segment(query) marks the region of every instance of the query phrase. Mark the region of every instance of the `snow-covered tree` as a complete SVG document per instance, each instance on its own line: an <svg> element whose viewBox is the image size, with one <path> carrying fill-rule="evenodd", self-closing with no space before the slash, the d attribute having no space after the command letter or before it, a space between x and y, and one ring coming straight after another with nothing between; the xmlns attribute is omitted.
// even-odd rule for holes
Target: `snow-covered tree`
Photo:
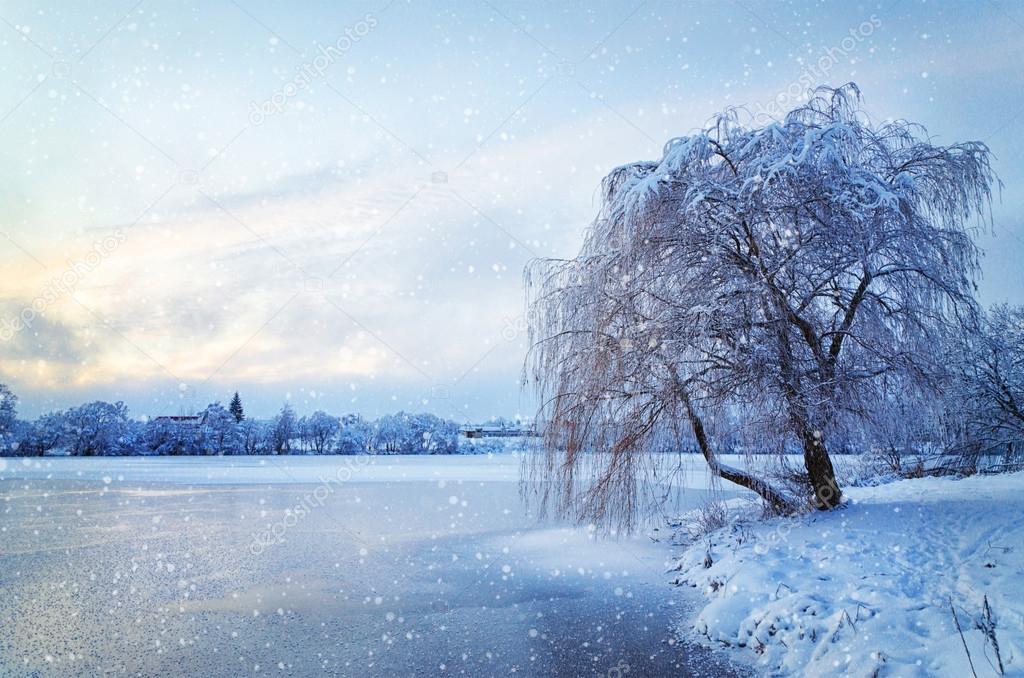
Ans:
<svg viewBox="0 0 1024 678"><path fill-rule="evenodd" d="M209 455L228 455L239 454L242 448L242 439L235 416L218 403L211 403L200 415L200 422L198 428L198 445L202 454Z"/></svg>
<svg viewBox="0 0 1024 678"><path fill-rule="evenodd" d="M59 448L64 432L64 412L53 412L44 414L34 421L26 424L21 430L17 454L27 456L41 456Z"/></svg>
<svg viewBox="0 0 1024 678"><path fill-rule="evenodd" d="M267 454L270 450L271 430L271 426L268 422L251 419L245 419L239 426L241 438L241 450L243 454L250 455L254 455Z"/></svg>
<svg viewBox="0 0 1024 678"><path fill-rule="evenodd" d="M234 417L237 423L241 423L244 419L244 409L238 392L236 391L230 403L229 410Z"/></svg>
<svg viewBox="0 0 1024 678"><path fill-rule="evenodd" d="M431 414L418 415L417 421L420 438L422 442L422 452L429 454L454 454L458 453L460 436L458 424L452 421L446 420Z"/></svg>
<svg viewBox="0 0 1024 678"><path fill-rule="evenodd" d="M409 430L406 421L407 415L401 413L394 415L386 415L379 418L373 423L373 429L369 445L369 449L378 454L400 454L409 446L408 437Z"/></svg>
<svg viewBox="0 0 1024 678"><path fill-rule="evenodd" d="M1008 467L1019 465L1024 455L1024 308L1001 305L989 310L976 325L968 328L955 346L950 359L955 374L952 407L962 425L961 455L972 465L978 457L999 455Z"/></svg>
<svg viewBox="0 0 1024 678"><path fill-rule="evenodd" d="M188 456L202 454L199 445L198 427L194 424L171 420L167 418L154 418L145 423L143 431L142 442L137 453L161 456Z"/></svg>
<svg viewBox="0 0 1024 678"><path fill-rule="evenodd" d="M0 384L0 456L13 452L16 446L17 432L17 418L16 414L17 398L7 385Z"/></svg>
<svg viewBox="0 0 1024 678"><path fill-rule="evenodd" d="M801 450L806 478L806 500L821 510L837 506L842 499L829 452L829 439L858 419L868 430L883 376L896 373L923 385L932 369L933 345L945 332L950 318L974 314L973 283L978 271L978 254L969 232L970 222L988 209L994 184L987 147L979 141L935 147L920 126L900 120L874 126L862 112L855 85L821 90L779 122L760 127L743 126L736 112L726 112L700 133L668 142L661 160L618 167L603 181L603 205L578 257L568 261L537 261L528 271L532 347L529 368L538 392L547 452L539 476L561 493L558 506L580 518L629 522L637 490L636 471L656 435L683 422L715 475L756 491L779 511L791 511L804 502L753 474L723 465L717 456L722 436L742 434L748 449ZM581 482L577 473L586 456L600 465L595 482Z"/></svg>
<svg viewBox="0 0 1024 678"><path fill-rule="evenodd" d="M288 454L291 450L291 441L296 435L296 419L294 411L289 403L285 403L280 412L273 421L270 432L270 447L273 454Z"/></svg>
<svg viewBox="0 0 1024 678"><path fill-rule="evenodd" d="M111 403L96 401L65 411L61 417L62 429L60 444L74 456L92 456L117 455L130 452L134 443L134 428L128 417L128 408L121 402Z"/></svg>
<svg viewBox="0 0 1024 678"><path fill-rule="evenodd" d="M367 421L357 414L350 414L342 417L337 443L337 453L346 455L363 454L367 452L373 428Z"/></svg>
<svg viewBox="0 0 1024 678"><path fill-rule="evenodd" d="M300 434L307 449L317 454L329 454L334 450L341 425L341 420L337 417L318 410L308 417L303 417L299 426Z"/></svg>
<svg viewBox="0 0 1024 678"><path fill-rule="evenodd" d="M383 454L455 454L458 449L458 426L452 422L446 421L430 414L411 414L400 412L395 415L386 415L375 422L370 445L375 452Z"/></svg>

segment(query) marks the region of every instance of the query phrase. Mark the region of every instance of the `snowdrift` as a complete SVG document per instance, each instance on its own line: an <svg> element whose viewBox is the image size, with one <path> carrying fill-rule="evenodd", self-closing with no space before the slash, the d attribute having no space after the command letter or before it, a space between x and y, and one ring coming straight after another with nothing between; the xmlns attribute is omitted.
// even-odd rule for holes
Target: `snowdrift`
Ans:
<svg viewBox="0 0 1024 678"><path fill-rule="evenodd" d="M738 519L694 542L678 562L677 582L698 588L706 598L690 629L717 646L740 648L762 673L781 675L920 676L985 676L1004 675L1024 675L1024 472L1008 475L903 480L876 487L849 489L846 505L837 511L758 522Z"/></svg>

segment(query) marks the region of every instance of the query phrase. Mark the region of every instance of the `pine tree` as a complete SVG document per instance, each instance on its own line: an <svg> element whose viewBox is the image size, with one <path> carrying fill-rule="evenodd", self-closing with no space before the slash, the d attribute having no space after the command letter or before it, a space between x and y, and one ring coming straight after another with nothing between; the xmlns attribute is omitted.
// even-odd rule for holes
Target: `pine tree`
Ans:
<svg viewBox="0 0 1024 678"><path fill-rule="evenodd" d="M236 422L241 423L244 419L244 412L241 400L237 391L234 395L229 407L229 411L234 417Z"/></svg>

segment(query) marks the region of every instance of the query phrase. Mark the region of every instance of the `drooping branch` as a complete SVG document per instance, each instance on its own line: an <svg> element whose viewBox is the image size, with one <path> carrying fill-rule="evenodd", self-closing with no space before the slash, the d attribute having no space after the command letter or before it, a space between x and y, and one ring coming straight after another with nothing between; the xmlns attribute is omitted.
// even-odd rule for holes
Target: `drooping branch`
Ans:
<svg viewBox="0 0 1024 678"><path fill-rule="evenodd" d="M713 475L755 492L777 513L783 515L790 515L797 512L798 508L797 502L761 479L751 474L720 462L712 447L707 435L702 418L695 409L691 398L685 387L676 381L676 393L683 406L699 449Z"/></svg>

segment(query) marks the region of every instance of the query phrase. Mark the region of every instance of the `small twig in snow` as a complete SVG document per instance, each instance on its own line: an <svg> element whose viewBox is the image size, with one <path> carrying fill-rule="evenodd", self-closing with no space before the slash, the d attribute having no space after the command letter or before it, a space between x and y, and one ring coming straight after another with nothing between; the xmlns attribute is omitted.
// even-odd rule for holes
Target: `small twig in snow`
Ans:
<svg viewBox="0 0 1024 678"><path fill-rule="evenodd" d="M978 678L961 626L957 617L951 596L950 595L949 602L950 609L954 620L955 626L959 633L974 678Z"/></svg>
<svg viewBox="0 0 1024 678"><path fill-rule="evenodd" d="M852 628L856 634L856 627L847 610L844 608L838 624L831 637L830 642L835 643L838 639L843 626L848 623L851 628Z"/></svg>
<svg viewBox="0 0 1024 678"><path fill-rule="evenodd" d="M986 550L983 555L987 556L990 551L994 550L999 551L1003 553L1008 553L1012 551L1012 547L1001 546L992 544L991 541L988 541Z"/></svg>
<svg viewBox="0 0 1024 678"><path fill-rule="evenodd" d="M992 669L996 669L999 675L1005 674L999 646L995 631L996 625L986 594L983 598L983 615L981 619L975 622L977 628L983 632L987 639L993 646L996 658L997 666ZM988 658L986 653L986 660Z"/></svg>

